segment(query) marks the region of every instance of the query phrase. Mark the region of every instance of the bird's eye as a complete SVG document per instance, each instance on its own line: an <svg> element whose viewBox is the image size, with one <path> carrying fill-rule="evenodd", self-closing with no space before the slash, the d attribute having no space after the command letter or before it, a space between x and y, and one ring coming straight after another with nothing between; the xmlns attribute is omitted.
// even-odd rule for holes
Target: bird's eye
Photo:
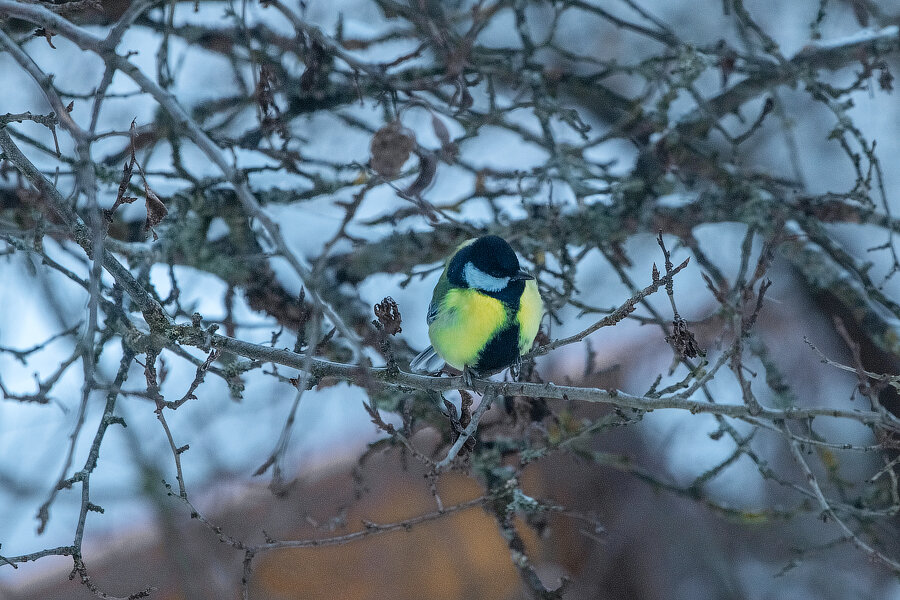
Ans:
<svg viewBox="0 0 900 600"><path fill-rule="evenodd" d="M497 292L503 290L510 281L510 277L495 277L485 272L478 268L471 262L467 262L464 268L464 277L469 287L489 292Z"/></svg>

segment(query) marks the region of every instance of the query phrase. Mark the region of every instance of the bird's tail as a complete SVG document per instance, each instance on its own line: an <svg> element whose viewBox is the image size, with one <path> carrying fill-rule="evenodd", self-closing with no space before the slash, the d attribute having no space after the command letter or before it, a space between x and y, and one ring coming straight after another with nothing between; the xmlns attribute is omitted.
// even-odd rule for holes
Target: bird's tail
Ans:
<svg viewBox="0 0 900 600"><path fill-rule="evenodd" d="M429 346L415 357L410 364L410 368L412 372L424 374L430 374L439 372L446 363L436 352L433 346Z"/></svg>

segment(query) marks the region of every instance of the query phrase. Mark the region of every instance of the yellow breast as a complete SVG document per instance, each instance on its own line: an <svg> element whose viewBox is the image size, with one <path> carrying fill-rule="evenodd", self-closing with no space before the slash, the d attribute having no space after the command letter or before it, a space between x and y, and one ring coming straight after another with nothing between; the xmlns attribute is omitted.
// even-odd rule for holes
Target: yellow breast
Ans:
<svg viewBox="0 0 900 600"><path fill-rule="evenodd" d="M543 314L543 303L536 282L533 280L526 281L525 288L520 300L520 309L518 314L519 328L519 344L520 354L526 354L531 348L534 340L538 331Z"/></svg>
<svg viewBox="0 0 900 600"><path fill-rule="evenodd" d="M452 367L462 369L467 365L474 365L480 353L493 335L506 324L507 315L503 302L471 289L453 288L448 291L444 297L437 317L429 326L429 335L433 346L439 355Z"/></svg>

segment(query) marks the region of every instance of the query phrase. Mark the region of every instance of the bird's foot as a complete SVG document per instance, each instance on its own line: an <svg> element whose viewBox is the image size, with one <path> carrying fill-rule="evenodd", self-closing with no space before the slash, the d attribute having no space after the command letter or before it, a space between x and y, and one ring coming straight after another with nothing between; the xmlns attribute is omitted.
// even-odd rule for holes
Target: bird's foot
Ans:
<svg viewBox="0 0 900 600"><path fill-rule="evenodd" d="M467 388L474 389L474 382L477 377L480 377L480 374L476 371L468 366L465 366L462 374L463 380Z"/></svg>
<svg viewBox="0 0 900 600"><path fill-rule="evenodd" d="M522 362L521 357L517 357L514 363L509 367L511 376L514 381L518 381L522 366Z"/></svg>

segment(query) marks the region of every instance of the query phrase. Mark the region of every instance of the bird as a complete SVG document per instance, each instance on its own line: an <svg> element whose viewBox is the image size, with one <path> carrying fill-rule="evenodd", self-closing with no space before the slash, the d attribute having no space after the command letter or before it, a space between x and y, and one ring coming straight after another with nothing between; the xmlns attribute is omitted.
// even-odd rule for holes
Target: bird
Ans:
<svg viewBox="0 0 900 600"><path fill-rule="evenodd" d="M543 316L544 307L534 276L521 268L515 252L503 238L495 235L486 235L462 243L449 259L435 287L426 318L431 345L410 362L412 372L433 374L439 372L445 364L462 371L470 382L472 373L478 375L494 372L518 364L520 357L531 349Z"/></svg>

